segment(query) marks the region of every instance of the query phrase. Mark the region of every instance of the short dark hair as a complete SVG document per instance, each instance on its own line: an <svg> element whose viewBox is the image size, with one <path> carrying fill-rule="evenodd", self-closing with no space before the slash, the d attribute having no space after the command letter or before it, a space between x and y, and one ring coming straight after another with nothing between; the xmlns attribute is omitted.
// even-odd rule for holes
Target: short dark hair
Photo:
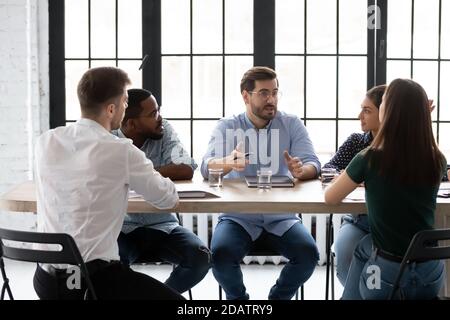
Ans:
<svg viewBox="0 0 450 320"><path fill-rule="evenodd" d="M366 97L379 109L380 106L382 101L383 94L385 93L387 86L387 85L383 84L385 85L379 85L372 88L366 93Z"/></svg>
<svg viewBox="0 0 450 320"><path fill-rule="evenodd" d="M255 86L255 80L270 80L277 79L277 84L278 82L277 75L275 71L268 67L260 66L256 66L248 70L243 76L241 80L240 86L241 94L244 90L249 92L254 90Z"/></svg>
<svg viewBox="0 0 450 320"><path fill-rule="evenodd" d="M152 94L149 90L143 89L134 89L134 88L128 90L128 106L126 110L125 109L125 114L123 119L122 122L123 126L129 119L131 119L139 117L142 111L141 102L149 98Z"/></svg>
<svg viewBox="0 0 450 320"><path fill-rule="evenodd" d="M97 68L92 68L85 72L78 84L77 91L79 101L82 112L93 115L97 115L100 113L102 105L109 102L113 102L123 94L126 86L132 84L126 72L118 68L112 67L99 67Z"/></svg>

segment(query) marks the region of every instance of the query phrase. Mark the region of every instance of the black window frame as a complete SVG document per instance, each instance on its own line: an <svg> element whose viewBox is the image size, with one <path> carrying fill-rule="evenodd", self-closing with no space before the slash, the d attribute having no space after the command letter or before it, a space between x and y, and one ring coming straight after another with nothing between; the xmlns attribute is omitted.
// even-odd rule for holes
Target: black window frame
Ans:
<svg viewBox="0 0 450 320"><path fill-rule="evenodd" d="M64 37L65 27L64 0L49 0L49 47L50 91L50 128L66 125L70 121L66 120L65 103L65 44ZM142 83L144 88L151 90L158 101L162 105L162 72L161 68L163 55L161 51L161 0L142 0L142 56L148 55L148 60L143 70ZM254 65L263 65L275 68L275 0L253 0L254 11L253 16L254 28L253 32L254 48L253 54L238 54L242 56L247 55L253 56ZM388 0L367 0L367 7L377 6L381 17L380 28L367 29L367 89L386 82L386 69L387 65L386 50L387 44L386 40L387 28ZM338 118L339 111L338 98L339 91L336 90L336 118L303 118L306 125L308 120L336 120L335 150L338 146L339 120L357 120L357 118ZM191 155L193 152L193 123L198 120L216 120L220 118L197 118L193 117L192 84L191 87L190 112L190 118L166 119L171 120L190 120ZM191 56L191 84L193 80L192 71L192 57L202 55L192 53L192 0L190 4L191 8L190 28L191 38L191 53L186 56ZM222 116L225 116L225 81L222 82ZM439 142L439 123L449 123L439 119L440 105L437 106L437 136ZM339 47L336 54L330 54L337 57L337 72L335 76L339 77L339 56L346 56L339 53ZM337 9L337 46L339 46L339 5ZM304 113L306 116L306 68L304 76L305 94ZM306 47L306 23L307 15L306 10L307 0L303 0L305 4L305 49ZM213 54L210 56L233 56L224 52L220 54ZM116 65L119 60L131 60L129 59L117 59L117 40L116 43ZM440 46L440 37L439 39L439 55L438 59L440 72ZM223 63L222 76L225 77L225 63ZM439 33L441 29L441 19L439 19ZM415 59L411 56L411 62L422 59ZM225 22L223 17L223 31L225 30ZM225 9L225 0L222 0L222 5ZM89 49L89 67L91 59ZM337 78L336 85L340 83ZM414 31L412 26L412 38ZM440 82L437 89L440 90ZM336 0L338 5L340 0Z"/></svg>

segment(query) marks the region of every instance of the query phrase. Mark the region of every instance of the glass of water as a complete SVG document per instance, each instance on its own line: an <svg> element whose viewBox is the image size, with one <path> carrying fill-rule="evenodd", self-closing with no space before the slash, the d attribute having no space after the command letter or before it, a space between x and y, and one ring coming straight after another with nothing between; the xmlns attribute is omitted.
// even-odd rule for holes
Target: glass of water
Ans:
<svg viewBox="0 0 450 320"><path fill-rule="evenodd" d="M322 186L325 187L331 184L334 178L338 176L339 173L338 172L335 168L323 168L321 171L321 176Z"/></svg>
<svg viewBox="0 0 450 320"><path fill-rule="evenodd" d="M210 188L211 187L222 187L223 183L223 169L208 169L209 173L208 178Z"/></svg>
<svg viewBox="0 0 450 320"><path fill-rule="evenodd" d="M271 183L272 171L267 169L262 169L257 171L257 184L259 189L271 189L272 185Z"/></svg>

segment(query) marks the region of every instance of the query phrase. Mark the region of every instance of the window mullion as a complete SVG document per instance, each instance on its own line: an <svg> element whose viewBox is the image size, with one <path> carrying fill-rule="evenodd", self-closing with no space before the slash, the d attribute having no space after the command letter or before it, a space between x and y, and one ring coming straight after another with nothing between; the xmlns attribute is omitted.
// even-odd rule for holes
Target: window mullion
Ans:
<svg viewBox="0 0 450 320"><path fill-rule="evenodd" d="M65 95L66 90L65 85L65 27L65 8L64 1L56 0L49 0L49 80L50 102L49 115L50 129L65 125L66 112L65 107L66 102Z"/></svg>
<svg viewBox="0 0 450 320"><path fill-rule="evenodd" d="M253 29L254 37L254 66L265 66L275 68L275 0L254 0L254 31Z"/></svg>
<svg viewBox="0 0 450 320"><path fill-rule="evenodd" d="M142 0L142 40L143 56L148 55L147 61L143 67L142 72L142 78L143 88L151 91L161 106L163 102L161 94L162 89L161 78L162 69L161 68L162 61L161 54L161 0Z"/></svg>
<svg viewBox="0 0 450 320"><path fill-rule="evenodd" d="M387 45L388 45L386 41L387 37L387 14L388 0L377 0L376 4L377 6L376 10L380 12L376 12L377 16L377 19L380 18L380 22L377 21L376 25L381 27L378 29L374 29L376 30L375 39L376 43L375 52L375 85L385 84L386 82L387 58L386 60Z"/></svg>

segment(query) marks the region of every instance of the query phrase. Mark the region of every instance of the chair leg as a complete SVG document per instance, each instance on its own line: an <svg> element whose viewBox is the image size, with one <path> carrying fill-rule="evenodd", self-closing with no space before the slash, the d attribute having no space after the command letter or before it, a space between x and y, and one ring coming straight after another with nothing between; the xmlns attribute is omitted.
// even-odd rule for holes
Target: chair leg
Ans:
<svg viewBox="0 0 450 320"><path fill-rule="evenodd" d="M331 300L335 300L335 279L334 272L335 268L334 267L334 254L331 250L332 245L334 242L334 224L332 219L334 214L330 214L330 240L329 244L330 258L331 284Z"/></svg>
<svg viewBox="0 0 450 320"><path fill-rule="evenodd" d="M0 297L0 300L4 300L5 294L5 292L7 292L10 299L10 300L14 300L9 284L9 280L6 275L5 267L4 262L2 257L0 257L0 267L3 280L3 284Z"/></svg>
<svg viewBox="0 0 450 320"><path fill-rule="evenodd" d="M326 275L325 296L325 300L328 300L329 296L330 273L330 265L331 245L331 241L332 223L333 214L329 214L329 221L326 232Z"/></svg>
<svg viewBox="0 0 450 320"><path fill-rule="evenodd" d="M302 285L301 288L301 300L304 300L304 285ZM298 292L297 293L298 295Z"/></svg>
<svg viewBox="0 0 450 320"><path fill-rule="evenodd" d="M331 257L331 299L334 300L335 300L335 286L334 265L334 256L331 252L330 259Z"/></svg>
<svg viewBox="0 0 450 320"><path fill-rule="evenodd" d="M222 288L219 284L219 300L222 300Z"/></svg>

